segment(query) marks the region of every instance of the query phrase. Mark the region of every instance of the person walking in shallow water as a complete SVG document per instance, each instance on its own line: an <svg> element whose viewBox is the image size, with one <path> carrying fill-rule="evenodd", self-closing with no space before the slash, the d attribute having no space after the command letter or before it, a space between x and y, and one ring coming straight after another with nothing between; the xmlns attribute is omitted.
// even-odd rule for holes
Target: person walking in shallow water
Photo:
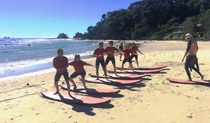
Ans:
<svg viewBox="0 0 210 123"><path fill-rule="evenodd" d="M191 75L189 69L192 71L192 69L200 75L201 79L204 79L204 77L200 72L199 68L198 61L196 54L198 50L198 46L197 41L193 39L192 34L188 33L185 36L185 40L186 40L188 44L187 43L187 48L184 55L182 59L182 63L184 60L186 56L185 66L185 70L190 81L192 81ZM196 64L196 68L195 66Z"/></svg>
<svg viewBox="0 0 210 123"><path fill-rule="evenodd" d="M69 96L71 96L70 91L69 77L67 69L68 67L68 61L67 57L63 56L63 48L62 50L61 48L57 50L57 55L53 60L53 65L56 70L55 78L54 79L54 83L56 90L55 94L59 94L59 88L58 83L60 79L61 76L63 75L66 82Z"/></svg>

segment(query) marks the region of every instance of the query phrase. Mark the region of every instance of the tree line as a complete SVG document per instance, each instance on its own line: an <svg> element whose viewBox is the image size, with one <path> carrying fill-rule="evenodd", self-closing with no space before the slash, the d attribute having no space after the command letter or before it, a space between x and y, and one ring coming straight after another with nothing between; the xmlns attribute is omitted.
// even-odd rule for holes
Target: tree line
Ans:
<svg viewBox="0 0 210 123"><path fill-rule="evenodd" d="M89 26L84 34L77 32L73 38L88 39L101 39L126 40L149 39L156 39L160 40L167 39L183 39L185 33L190 32L194 34L199 38L208 39L210 38L210 4L209 0L142 0L130 4L130 6L126 9L122 9L106 13L101 16L101 21L97 22L95 26Z"/></svg>

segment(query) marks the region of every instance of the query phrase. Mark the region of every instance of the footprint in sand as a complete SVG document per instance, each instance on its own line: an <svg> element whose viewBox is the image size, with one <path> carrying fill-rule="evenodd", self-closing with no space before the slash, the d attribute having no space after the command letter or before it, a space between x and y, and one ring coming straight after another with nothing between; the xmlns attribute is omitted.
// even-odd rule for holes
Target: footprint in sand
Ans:
<svg viewBox="0 0 210 123"><path fill-rule="evenodd" d="M195 98L198 100L200 100L200 98L198 97Z"/></svg>
<svg viewBox="0 0 210 123"><path fill-rule="evenodd" d="M192 117L193 113L191 113L186 117L189 118L193 118L193 115Z"/></svg>

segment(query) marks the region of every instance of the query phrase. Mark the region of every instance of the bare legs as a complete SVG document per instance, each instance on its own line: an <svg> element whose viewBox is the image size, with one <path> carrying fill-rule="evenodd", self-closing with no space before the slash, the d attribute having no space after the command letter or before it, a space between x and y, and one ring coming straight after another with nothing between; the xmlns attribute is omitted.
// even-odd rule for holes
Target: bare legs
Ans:
<svg viewBox="0 0 210 123"><path fill-rule="evenodd" d="M104 65L103 69L104 73L106 79L108 80L107 76L106 67ZM99 67L96 67L96 69L97 81L99 78Z"/></svg>
<svg viewBox="0 0 210 123"><path fill-rule="evenodd" d="M85 77L82 77L82 82L85 89L87 89L86 85L85 84Z"/></svg>
<svg viewBox="0 0 210 123"><path fill-rule="evenodd" d="M137 67L139 67L138 60L136 60Z"/></svg>
<svg viewBox="0 0 210 123"><path fill-rule="evenodd" d="M83 76L81 76L81 80L85 89L87 89L85 82L85 77ZM77 87L72 77L69 78L71 79L69 79L72 84L73 84L74 88L75 91L77 88Z"/></svg>
<svg viewBox="0 0 210 123"><path fill-rule="evenodd" d="M59 88L58 81L55 81L54 83L56 90L55 94L59 94ZM66 80L67 87L69 96L73 96L70 94L70 85L68 80Z"/></svg>
<svg viewBox="0 0 210 123"><path fill-rule="evenodd" d="M59 92L59 90L58 81L55 81L54 83L56 90L55 94L58 94Z"/></svg>
<svg viewBox="0 0 210 123"><path fill-rule="evenodd" d="M76 86L75 82L74 82L72 77L70 77L69 80L74 86L74 90L76 90L77 87ZM68 88L68 85L67 86ZM69 89L70 89L70 88L69 87Z"/></svg>

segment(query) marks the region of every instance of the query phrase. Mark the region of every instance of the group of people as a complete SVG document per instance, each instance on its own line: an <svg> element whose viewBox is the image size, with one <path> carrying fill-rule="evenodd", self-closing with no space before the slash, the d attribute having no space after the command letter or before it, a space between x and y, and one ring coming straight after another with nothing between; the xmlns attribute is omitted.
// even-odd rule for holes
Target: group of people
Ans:
<svg viewBox="0 0 210 123"><path fill-rule="evenodd" d="M114 42L112 41L110 41L108 46L105 48L103 47L104 43L102 42L99 43L98 48L95 49L93 55L96 59L95 66L91 64L86 63L86 62L81 60L80 57L80 55L75 55L74 61L73 61L69 63L67 57L66 57L62 54L64 53L63 49L58 49L57 51L57 55L53 60L53 65L56 70L55 78L54 79L54 83L56 90L55 94L59 93L59 88L58 83L60 79L61 76L63 75L67 85L68 93L71 97L70 91L70 87L69 80L73 85L75 90L77 87L73 79L74 78L80 75L81 77L82 82L85 88L87 88L85 84L85 78L86 72L84 68L85 65L96 67L96 72L97 78L95 79L99 79L99 66L101 65L104 72L104 75L107 80L108 80L107 73L107 66L111 60L113 66L115 75L117 75L116 72L116 68L115 55L118 51L120 54L120 55L124 55L124 59L122 62L122 68L123 68L125 63L129 61L129 65L133 71L132 59L135 58L138 67L138 57L137 52L143 54L138 48L135 43L132 43L132 46L129 48L127 44L120 43L119 49L115 47L114 46ZM75 71L69 77L67 68L68 68L69 65L74 67ZM107 56L106 60L104 60L104 54L107 54ZM123 46L124 48L120 47Z"/></svg>
<svg viewBox="0 0 210 123"><path fill-rule="evenodd" d="M129 67L133 70L132 59L135 58L137 66L139 68L138 57L137 51L141 54L143 54L138 48L134 42L130 47L126 44L123 44L123 42L120 43L119 48L114 47L114 42L110 41L108 46L104 49L104 43L102 42L99 43L98 48L95 49L93 55L96 59L95 65L92 65L85 62L80 59L80 55L75 55L74 61L68 63L68 59L63 54L63 50L58 48L57 52L57 56L53 59L53 65L54 67L57 71L54 80L54 82L56 90L55 94L59 93L59 89L58 82L61 76L63 75L65 79L67 85L68 93L71 97L70 91L70 87L69 80L73 85L75 90L77 87L73 79L79 75L81 76L81 79L83 84L85 88L87 88L85 84L85 78L86 72L84 68L85 65L96 67L96 74L97 78L95 79L99 79L99 66L101 65L104 72L104 76L108 81L107 72L107 66L111 60L112 63L115 75L117 75L116 72L116 67L115 56L116 52L119 52L120 56L120 61L122 61L121 67L123 70L124 66L124 65L127 61L129 63ZM197 41L193 39L193 36L189 33L187 33L185 37L186 41L188 42L186 51L182 60L182 63L184 60L186 56L185 65L185 70L190 81L192 80L190 73L191 70L192 72L192 69L200 75L201 79L205 78L204 77L200 72L199 68L198 61L196 54L198 50L198 46ZM69 77L67 69L69 65L74 67L75 71ZM108 54L106 60L104 60L104 54ZM124 59L122 60L121 59L122 55L124 55Z"/></svg>

